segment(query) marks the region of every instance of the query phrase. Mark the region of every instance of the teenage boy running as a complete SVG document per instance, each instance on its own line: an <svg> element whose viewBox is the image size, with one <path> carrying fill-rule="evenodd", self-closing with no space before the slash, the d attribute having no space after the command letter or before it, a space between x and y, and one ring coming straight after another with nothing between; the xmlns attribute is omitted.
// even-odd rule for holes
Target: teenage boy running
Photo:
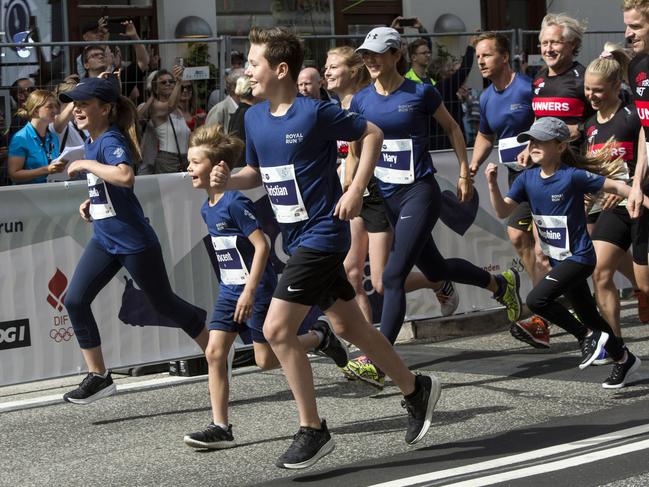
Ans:
<svg viewBox="0 0 649 487"><path fill-rule="evenodd" d="M211 172L211 186L225 189L249 189L264 184L282 232L285 250L290 256L272 299L264 326L264 334L278 358L297 403L300 427L290 447L276 462L277 467L297 469L309 467L334 449L335 444L317 410L311 366L297 338L297 329L311 307L319 306L330 320L336 333L359 348L391 378L405 396L403 403L409 416L405 441L410 444L418 442L428 431L433 410L442 390L437 377L411 373L383 335L366 321L355 300L354 290L346 278L343 262L351 243L348 220L359 215L363 193L372 174L383 140L382 132L362 117L342 110L333 104L298 96L296 82L303 60L303 48L296 36L282 28L261 29L254 27L249 34L250 46L246 75L250 76L254 96L266 100L248 110L245 117L247 166L232 177L226 164L220 162ZM348 190L343 196L335 168L337 140L360 140L362 153L356 174Z"/></svg>

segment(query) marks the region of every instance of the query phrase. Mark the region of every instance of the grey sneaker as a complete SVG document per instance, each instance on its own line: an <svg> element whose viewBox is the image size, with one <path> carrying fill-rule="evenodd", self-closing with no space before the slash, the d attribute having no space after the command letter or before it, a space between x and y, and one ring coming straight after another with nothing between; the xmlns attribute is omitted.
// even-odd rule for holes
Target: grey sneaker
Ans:
<svg viewBox="0 0 649 487"><path fill-rule="evenodd" d="M80 384L77 389L64 394L63 399L67 402L84 405L89 404L95 401L115 394L116 390L116 385L114 384L110 371L105 378L95 373L88 373Z"/></svg>
<svg viewBox="0 0 649 487"><path fill-rule="evenodd" d="M408 424L405 439L406 443L410 444L414 444L421 440L426 434L430 428L432 414L441 394L441 384L439 380L436 376L421 375L417 374L415 378L416 384L416 394L412 397L406 397L401 401L402 407L407 408L408 416Z"/></svg>

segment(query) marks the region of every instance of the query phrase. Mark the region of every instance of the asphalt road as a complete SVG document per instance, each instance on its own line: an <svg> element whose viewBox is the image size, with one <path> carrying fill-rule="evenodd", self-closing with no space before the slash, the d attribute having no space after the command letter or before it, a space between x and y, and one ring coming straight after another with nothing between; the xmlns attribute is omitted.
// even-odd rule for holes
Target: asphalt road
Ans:
<svg viewBox="0 0 649 487"><path fill-rule="evenodd" d="M628 346L646 362L632 385L617 392L603 390L599 384L608 376L610 367L593 367L579 371L576 341L560 333L553 336L551 351L536 351L512 339L507 332L435 343L402 345L397 348L412 368L437 374L445 384L429 435L414 448L403 443L406 419L398 389L390 383L380 394L369 386L345 380L334 365L320 358L312 361L321 415L327 420L338 447L309 471L292 472L276 468L273 463L289 444L297 428L295 408L280 371L260 372L251 368L236 372L232 386L231 421L239 447L224 451L195 451L182 444L183 434L202 428L210 419L206 378L165 385L163 376L156 388L138 389L138 379L118 378L119 395L84 407L59 403L4 412L2 406L18 399L47 397L67 391L76 378L0 389L0 455L3 467L0 485L105 486L312 485L316 486L427 485L644 486L649 484L649 327L627 316L624 326ZM631 315L634 309L627 304L624 314Z"/></svg>

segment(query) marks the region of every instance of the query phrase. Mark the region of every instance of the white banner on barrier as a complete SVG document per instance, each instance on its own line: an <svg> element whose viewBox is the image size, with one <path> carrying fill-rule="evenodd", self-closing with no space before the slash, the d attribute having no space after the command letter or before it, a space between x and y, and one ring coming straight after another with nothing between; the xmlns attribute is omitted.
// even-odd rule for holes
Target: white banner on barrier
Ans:
<svg viewBox="0 0 649 487"><path fill-rule="evenodd" d="M78 206L88 195L85 181L4 188L0 191L0 386L78 373L86 369L63 302L76 265L92 233L92 225L84 223L78 216ZM206 249L212 244L203 242L207 232L199 212L206 194L192 189L190 180L181 174L137 177L136 193L159 238L173 290L184 299L207 310L209 317L218 292L218 282ZM123 269L98 295L92 307L100 329L105 360L109 367L115 368L178 358L198 354L200 349L180 330L149 325L158 317L143 303L141 294ZM460 212L442 216L446 223L439 222L433 233L438 247L444 257L462 257L491 272L501 272L512 265L522 271L522 267L507 239L504 225L494 214L489 202L484 176L481 172L476 178L479 206L473 209L466 207ZM245 193L253 200L271 245L274 264L278 267L287 260L276 225L269 223L271 211L263 190L259 188ZM407 295L407 320L440 316L439 306L431 290L422 290ZM447 198L454 194L458 171L456 159L451 152L434 153L438 181ZM459 313L491 308L496 305L487 290L457 284L460 300ZM530 290L529 281L522 272L522 296ZM498 176L503 191L507 185L505 170ZM466 230L463 236L455 232Z"/></svg>

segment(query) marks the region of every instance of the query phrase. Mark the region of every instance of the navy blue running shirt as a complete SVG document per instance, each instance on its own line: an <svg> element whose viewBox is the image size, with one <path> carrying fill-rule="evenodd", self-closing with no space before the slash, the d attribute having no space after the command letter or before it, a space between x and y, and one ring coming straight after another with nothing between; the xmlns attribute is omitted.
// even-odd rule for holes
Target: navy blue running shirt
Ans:
<svg viewBox="0 0 649 487"><path fill-rule="evenodd" d="M587 231L586 215L584 209L584 194L596 193L603 187L605 177L562 164L553 175L543 179L540 174L541 167L534 167L521 173L512 184L507 196L517 203L528 202L531 208L533 219L538 231L543 252L548 256L552 265L567 259L594 266L596 259L594 249Z"/></svg>
<svg viewBox="0 0 649 487"><path fill-rule="evenodd" d="M495 134L499 144L499 161L504 164L511 163L507 166L516 170L523 170L521 166L515 167L517 155L526 147L528 143L518 143L515 139L518 134L529 129L535 118L534 112L532 108L532 96L531 79L517 72L511 84L501 91L496 90L492 83L487 87L480 97L480 123L479 132L485 135L491 135Z"/></svg>
<svg viewBox="0 0 649 487"><path fill-rule="evenodd" d="M272 116L269 101L252 106L245 114L247 164L259 168L263 184L269 197L274 214L282 232L284 251L291 256L300 246L324 252L347 252L350 245L349 224L333 216L336 205L343 193L336 170L337 140L357 140L364 134L367 124L365 118L343 110L335 104L298 95L285 115Z"/></svg>
<svg viewBox="0 0 649 487"><path fill-rule="evenodd" d="M201 214L207 226L217 258L220 273L219 278L221 284L220 292L236 298L240 295L249 276L255 251L254 247L248 238L254 231L261 228L256 216L253 202L238 191L229 191L224 193L220 200L213 206L208 205L210 200L206 200L201 209ZM269 260L267 260L266 267L257 289L267 289L272 294L276 277Z"/></svg>
<svg viewBox="0 0 649 487"><path fill-rule="evenodd" d="M90 214L93 220L94 237L105 250L113 254L130 254L140 252L158 243L156 234L144 216L142 208L134 193L133 188L121 187L109 183L91 173L87 173L87 178L90 202ZM120 164L126 164L132 167L131 157L126 139L115 125L112 125L94 141L87 139L85 146L85 158L91 160L95 160L102 164L116 166Z"/></svg>
<svg viewBox="0 0 649 487"><path fill-rule="evenodd" d="M429 152L429 120L443 101L437 89L429 84L423 84L406 79L399 87L388 96L378 95L373 83L354 95L349 110L363 115L367 120L376 124L384 132L384 142L380 157L376 167L375 174L379 182L379 188L384 197L388 197L404 185L410 184L435 171Z"/></svg>

